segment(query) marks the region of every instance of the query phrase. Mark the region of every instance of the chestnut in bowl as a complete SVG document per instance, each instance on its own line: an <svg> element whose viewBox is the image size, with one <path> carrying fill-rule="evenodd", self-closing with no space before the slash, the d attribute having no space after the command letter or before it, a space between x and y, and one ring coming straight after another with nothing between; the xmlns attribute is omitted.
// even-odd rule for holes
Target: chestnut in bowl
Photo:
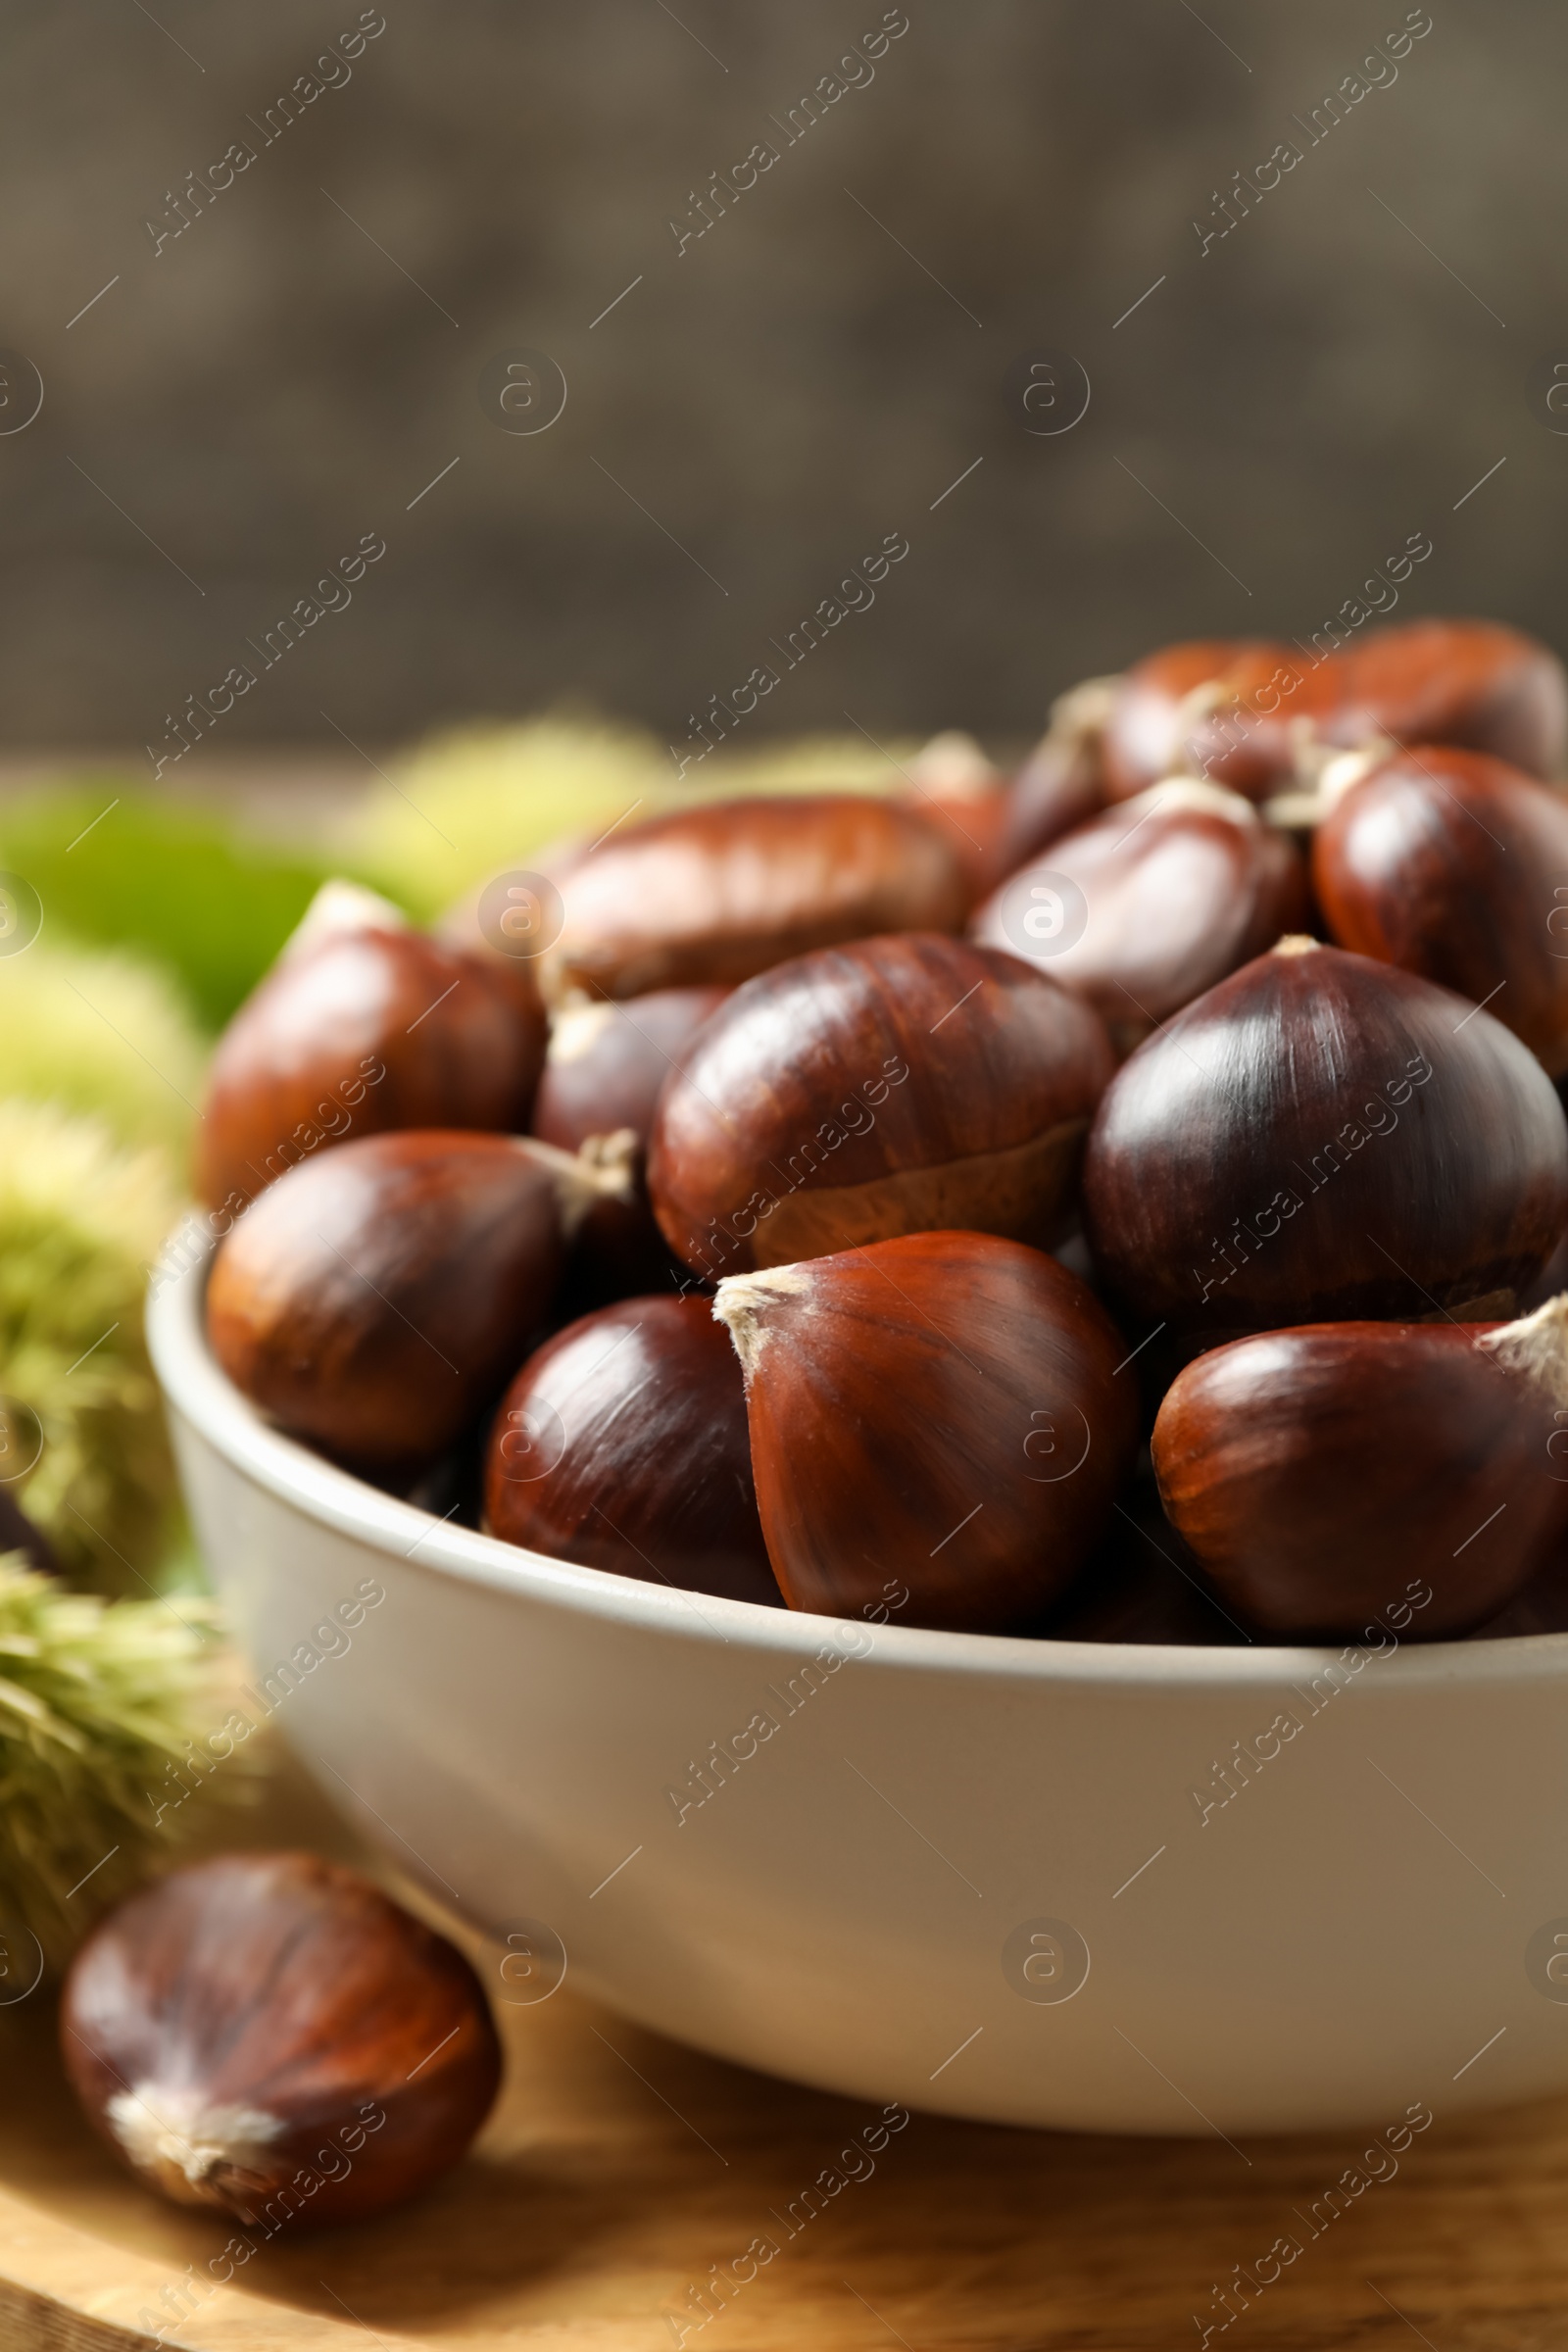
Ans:
<svg viewBox="0 0 1568 2352"><path fill-rule="evenodd" d="M818 1254L893 1235L956 1224L1044 1243L1057 1237L1073 1202L1086 1125L1114 1065L1101 1019L1076 998L1012 956L934 935L910 934L863 941L798 958L741 987L700 1034L684 1072L672 1074L661 1098L649 1152L649 1191L663 1233L687 1265L707 1277Z"/></svg>
<svg viewBox="0 0 1568 2352"><path fill-rule="evenodd" d="M1336 940L1348 949L1421 974L1488 1008L1530 1047L1554 1078L1568 1070L1568 800L1496 759L1449 747L1428 745L1395 755L1345 793L1319 827L1312 848L1313 876L1319 904Z"/></svg>
<svg viewBox="0 0 1568 2352"><path fill-rule="evenodd" d="M511 1543L624 1576L651 1578L699 1592L781 1605L754 1497L743 1381L734 1351L705 1298L658 1296L625 1300L574 1322L536 1350L509 1386L493 1424L484 1468L489 1531Z"/></svg>
<svg viewBox="0 0 1568 2352"><path fill-rule="evenodd" d="M1103 759L1109 798L1126 799L1172 771L1199 774L1262 802L1291 787L1323 747L1354 749L1385 738L1397 744L1444 742L1488 752L1541 776L1557 772L1568 737L1568 691L1560 662L1541 645L1518 632L1490 622L1425 620L1369 630L1335 653L1313 657L1295 647L1263 641L1204 641L1165 648L1126 672L1106 726Z"/></svg>
<svg viewBox="0 0 1568 2352"><path fill-rule="evenodd" d="M1559 1460L1568 1394L1568 1297L1559 1297L1521 1324L1328 1322L1243 1339L1204 1353L1181 1372L1160 1405L1152 1445L1164 1510L1224 1601L1275 1635L1350 1635L1397 1599L1412 1575L1427 1588L1408 1637L1443 1639L1496 1614L1551 1557L1568 1532L1568 1463Z"/></svg>
<svg viewBox="0 0 1568 2352"><path fill-rule="evenodd" d="M821 794L734 800L679 810L619 831L556 873L564 905L564 928L540 962L546 993L623 999L674 987L735 984L807 950L881 932L905 929L957 930L974 895L956 858L935 827L892 802L863 796Z"/></svg>
<svg viewBox="0 0 1568 2352"><path fill-rule="evenodd" d="M203 1200L231 1219L272 1181L313 1153L354 1138L409 1128L466 1128L504 1132L525 1127L544 1059L547 1030L545 1011L527 968L446 946L410 928L358 926L327 931L280 959L235 1015L215 1053L196 1149L196 1188Z"/></svg>
<svg viewBox="0 0 1568 2352"><path fill-rule="evenodd" d="M983 1632L1026 1622L1066 1588L1103 1532L1136 1443L1136 1400L1119 1336L1094 1296L1051 1256L990 1234L948 1231L908 1234L847 1252L722 1280L711 1311L728 1328L743 1368L758 1505L774 1572L791 1607L852 1617L876 1606L890 1578L902 1579L911 1595L904 1623Z"/></svg>
<svg viewBox="0 0 1568 2352"><path fill-rule="evenodd" d="M1568 1228L1568 1125L1550 1081L1528 1050L1490 1013L1411 973L1304 939L1287 940L1196 1000L1134 1053L1107 1089L1089 1138L1083 1182L1086 1235L1099 1272L1133 1315L1205 1347L1244 1332L1302 1323L1418 1316L1529 1285Z"/></svg>
<svg viewBox="0 0 1568 2352"><path fill-rule="evenodd" d="M646 1146L659 1094L670 1071L680 1067L696 1035L730 993L720 986L659 990L626 1003L600 1000L564 1006L552 1020L549 1047L533 1109L532 1132L568 1152L578 1151L588 1140L630 1128L640 1148Z"/></svg>
<svg viewBox="0 0 1568 2352"><path fill-rule="evenodd" d="M561 1276L570 1228L599 1192L616 1180L540 1143L443 1130L358 1139L280 1177L247 1211L218 1251L207 1292L207 1325L213 1349L232 1381L284 1429L345 1463L376 1476L408 1477L435 1462L487 1401L541 1329Z"/></svg>
<svg viewBox="0 0 1568 2352"><path fill-rule="evenodd" d="M977 941L1025 957L1095 1007L1123 1056L1173 1012L1306 919L1308 892L1302 859L1288 837L1262 821L1251 802L1196 779L1176 777L1111 808L1056 840L1043 856L1016 873L981 907L970 929Z"/></svg>

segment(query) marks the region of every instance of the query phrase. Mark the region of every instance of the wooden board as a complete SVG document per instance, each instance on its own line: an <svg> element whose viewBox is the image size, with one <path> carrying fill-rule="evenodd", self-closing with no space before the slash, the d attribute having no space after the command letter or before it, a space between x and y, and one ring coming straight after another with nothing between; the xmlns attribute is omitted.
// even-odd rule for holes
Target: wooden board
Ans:
<svg viewBox="0 0 1568 2352"><path fill-rule="evenodd" d="M503 2102L466 2164L419 2203L370 2225L264 2246L231 2285L213 2284L207 2268L231 2230L156 2201L120 2171L88 2132L62 2084L42 1994L0 2011L0 2345L4 2352L99 2352L163 2339L191 2352L399 2352L412 2344L451 2352L657 2352L679 2341L702 2352L1110 2352L1196 2345L1208 2323L1211 2347L1433 2347L1435 2352L1568 2352L1568 2100L1462 2122L1439 2117L1386 2180L1311 2239L1303 2216L1362 2151L1350 2133L1277 2141L1126 2141L978 2128L915 2113L875 2157L839 2161L874 2110L770 2081L670 2044L579 1998L568 1984L539 2006L497 2007L510 2057ZM309 1843L345 1857L355 1850L318 1795L289 1767L253 1816L204 1824L200 1845ZM1253 2288L1228 2327L1212 2289L1254 2266L1284 2232L1304 2243L1275 2283ZM779 2251L703 2312L692 2296L761 2238ZM806 2219L802 2193L825 2172L858 2172ZM498 1956L468 1943L493 1985Z"/></svg>

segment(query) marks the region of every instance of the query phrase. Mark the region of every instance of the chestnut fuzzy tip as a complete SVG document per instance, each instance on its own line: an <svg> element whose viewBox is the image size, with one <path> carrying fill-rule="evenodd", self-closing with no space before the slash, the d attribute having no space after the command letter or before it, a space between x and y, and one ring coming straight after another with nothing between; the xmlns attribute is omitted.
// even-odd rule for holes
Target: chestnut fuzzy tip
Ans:
<svg viewBox="0 0 1568 2352"><path fill-rule="evenodd" d="M728 1329L745 1376L750 1381L770 1336L764 1318L769 1305L785 1296L806 1294L810 1288L810 1263L781 1266L747 1275L732 1276L721 1279L711 1308L714 1318Z"/></svg>
<svg viewBox="0 0 1568 2352"><path fill-rule="evenodd" d="M1493 1356L1507 1370L1531 1380L1548 1396L1554 1404L1568 1408L1568 1292L1549 1298L1534 1312L1483 1335L1475 1342L1479 1350Z"/></svg>

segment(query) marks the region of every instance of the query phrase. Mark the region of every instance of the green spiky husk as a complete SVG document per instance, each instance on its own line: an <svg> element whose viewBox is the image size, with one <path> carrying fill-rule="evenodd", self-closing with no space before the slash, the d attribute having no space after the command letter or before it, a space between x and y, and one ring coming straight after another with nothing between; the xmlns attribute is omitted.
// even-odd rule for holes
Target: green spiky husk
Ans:
<svg viewBox="0 0 1568 2352"><path fill-rule="evenodd" d="M63 1962L96 1916L139 1878L151 1857L182 1823L177 1805L185 1787L206 1786L204 1773L190 1764L189 1751L221 1712L213 1687L212 1604L197 1600L117 1600L67 1592L12 1554L0 1557L0 1989L24 1990L35 1955L51 1970ZM241 1769L225 1766L237 1789Z"/></svg>

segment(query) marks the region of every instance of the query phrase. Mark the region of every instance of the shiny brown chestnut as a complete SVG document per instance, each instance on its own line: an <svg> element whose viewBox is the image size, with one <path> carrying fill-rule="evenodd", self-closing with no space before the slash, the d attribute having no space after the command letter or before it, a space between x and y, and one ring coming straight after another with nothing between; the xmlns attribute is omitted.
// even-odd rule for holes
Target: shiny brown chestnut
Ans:
<svg viewBox="0 0 1568 2352"><path fill-rule="evenodd" d="M1136 1443L1136 1396L1117 1368L1125 1349L1102 1307L1058 1262L1017 1243L975 1232L908 1234L853 1251L723 1280L711 1311L729 1329L744 1371L757 1499L774 1572L792 1608L856 1617L877 1606L895 1577L910 1594L899 1622L967 1631L1003 1630L1033 1618L1070 1583L1103 1530Z"/></svg>
<svg viewBox="0 0 1568 2352"><path fill-rule="evenodd" d="M1559 1297L1526 1320L1509 1324L1332 1322L1268 1333L1206 1351L1180 1373L1160 1406L1152 1437L1152 1459L1166 1512L1225 1602L1270 1633L1308 1636L1348 1635L1415 1592L1407 1638L1441 1639L1493 1616L1542 1568L1568 1532L1568 1297Z"/></svg>
<svg viewBox="0 0 1568 2352"><path fill-rule="evenodd" d="M230 1219L289 1167L349 1138L423 1126L504 1131L525 1128L545 1054L548 1024L528 967L449 948L387 917L356 920L351 903L348 919L303 925L298 947L284 955L230 1022L215 1053L196 1149L196 1186L201 1199Z"/></svg>
<svg viewBox="0 0 1568 2352"><path fill-rule="evenodd" d="M564 1006L554 1016L546 1061L534 1105L531 1131L544 1140L570 1152L580 1149L588 1140L630 1128L640 1148L646 1146L659 1094L670 1071L681 1066L697 1034L730 993L720 986L659 990L625 1004L598 1001Z"/></svg>
<svg viewBox="0 0 1568 2352"><path fill-rule="evenodd" d="M1210 1591L1198 1561L1165 1516L1152 1478L1138 1477L1117 1499L1105 1532L1071 1587L1039 1627L1029 1629L1043 1639L1102 1643L1199 1646L1235 1646L1254 1638L1224 1610Z"/></svg>
<svg viewBox="0 0 1568 2352"><path fill-rule="evenodd" d="M1102 1016L1118 1054L1128 1054L1160 1022L1286 933L1300 930L1308 909L1305 865L1289 837L1263 822L1251 802L1193 778L1171 778L1063 836L994 894L973 919L972 937L1021 956L1084 999Z"/></svg>
<svg viewBox="0 0 1568 2352"><path fill-rule="evenodd" d="M179 2204L217 2209L272 2235L361 2219L411 2197L462 2156L489 2111L500 2082L501 2050L478 1980L460 1951L355 1872L307 1853L228 1854L174 1872L122 1903L90 1936L72 1964L61 2007L61 2052L68 2077L97 2132L141 2180Z"/></svg>
<svg viewBox="0 0 1568 2352"><path fill-rule="evenodd" d="M605 1199L592 1205L578 1230L565 1291L570 1308L580 1311L667 1286L677 1267L654 1216L645 1186L646 1145L659 1094L670 1070L682 1066L698 1032L729 993L719 987L659 991L623 1004L599 1000L561 1006L552 1020L550 1048L534 1106L532 1132L563 1150L623 1154L630 1140L634 1188L631 1200Z"/></svg>
<svg viewBox="0 0 1568 2352"><path fill-rule="evenodd" d="M546 993L625 999L675 986L735 984L810 948L903 928L957 930L973 896L956 858L934 827L893 802L846 793L734 800L676 811L619 831L556 873L564 906L563 928L540 963Z"/></svg>
<svg viewBox="0 0 1568 2352"><path fill-rule="evenodd" d="M1126 799L1171 772L1194 772L1262 802L1309 780L1326 752L1387 740L1396 744L1444 742L1489 752L1541 776L1557 772L1568 736L1568 691L1560 662L1534 640L1494 623L1427 620L1369 630L1337 652L1315 655L1271 641L1205 641L1166 648L1126 672L1105 729L1103 756L1108 796Z"/></svg>
<svg viewBox="0 0 1568 2352"><path fill-rule="evenodd" d="M1342 796L1316 830L1311 865L1319 904L1335 939L1348 949L1416 972L1481 1004L1527 1044L1554 1078L1568 1070L1568 800L1499 760L1472 752L1431 745L1387 759Z"/></svg>
<svg viewBox="0 0 1568 2352"><path fill-rule="evenodd" d="M1048 731L1021 766L1013 782L996 852L996 878L999 882L1034 858L1055 839L1085 824L1106 805L1101 739L1121 681L1116 677L1088 679L1055 700Z"/></svg>
<svg viewBox="0 0 1568 2352"><path fill-rule="evenodd" d="M560 1279L569 1232L590 1203L606 1190L626 1188L624 1171L597 1169L534 1141L445 1130L358 1139L284 1175L255 1202L218 1250L207 1293L207 1327L214 1352L231 1380L282 1428L350 1466L387 1477L408 1476L432 1464L487 1401L541 1329Z"/></svg>
<svg viewBox="0 0 1568 2352"><path fill-rule="evenodd" d="M757 1511L750 1459L744 1386L736 1357L706 1298L658 1296L625 1300L573 1323L535 1351L509 1387L492 1426L484 1473L489 1531L505 1541L615 1574L737 1599L781 1605Z"/></svg>
<svg viewBox="0 0 1568 2352"><path fill-rule="evenodd" d="M1241 1333L1328 1320L1415 1317L1528 1285L1568 1227L1568 1127L1552 1085L1527 1049L1491 1015L1416 975L1307 940L1286 940L1194 1002L1134 1053L1108 1088L1091 1133L1082 1179L1086 1232L1099 1273L1133 1315L1205 1347Z"/></svg>
<svg viewBox="0 0 1568 2352"><path fill-rule="evenodd" d="M1114 1065L1102 1024L1087 1005L1013 956L932 934L868 939L798 958L741 987L701 1033L684 1073L672 1076L661 1098L648 1158L650 1195L666 1239L690 1267L707 1277L810 1256L898 1234L959 1224L1044 1243L1056 1237L1073 1204L1086 1124Z"/></svg>

